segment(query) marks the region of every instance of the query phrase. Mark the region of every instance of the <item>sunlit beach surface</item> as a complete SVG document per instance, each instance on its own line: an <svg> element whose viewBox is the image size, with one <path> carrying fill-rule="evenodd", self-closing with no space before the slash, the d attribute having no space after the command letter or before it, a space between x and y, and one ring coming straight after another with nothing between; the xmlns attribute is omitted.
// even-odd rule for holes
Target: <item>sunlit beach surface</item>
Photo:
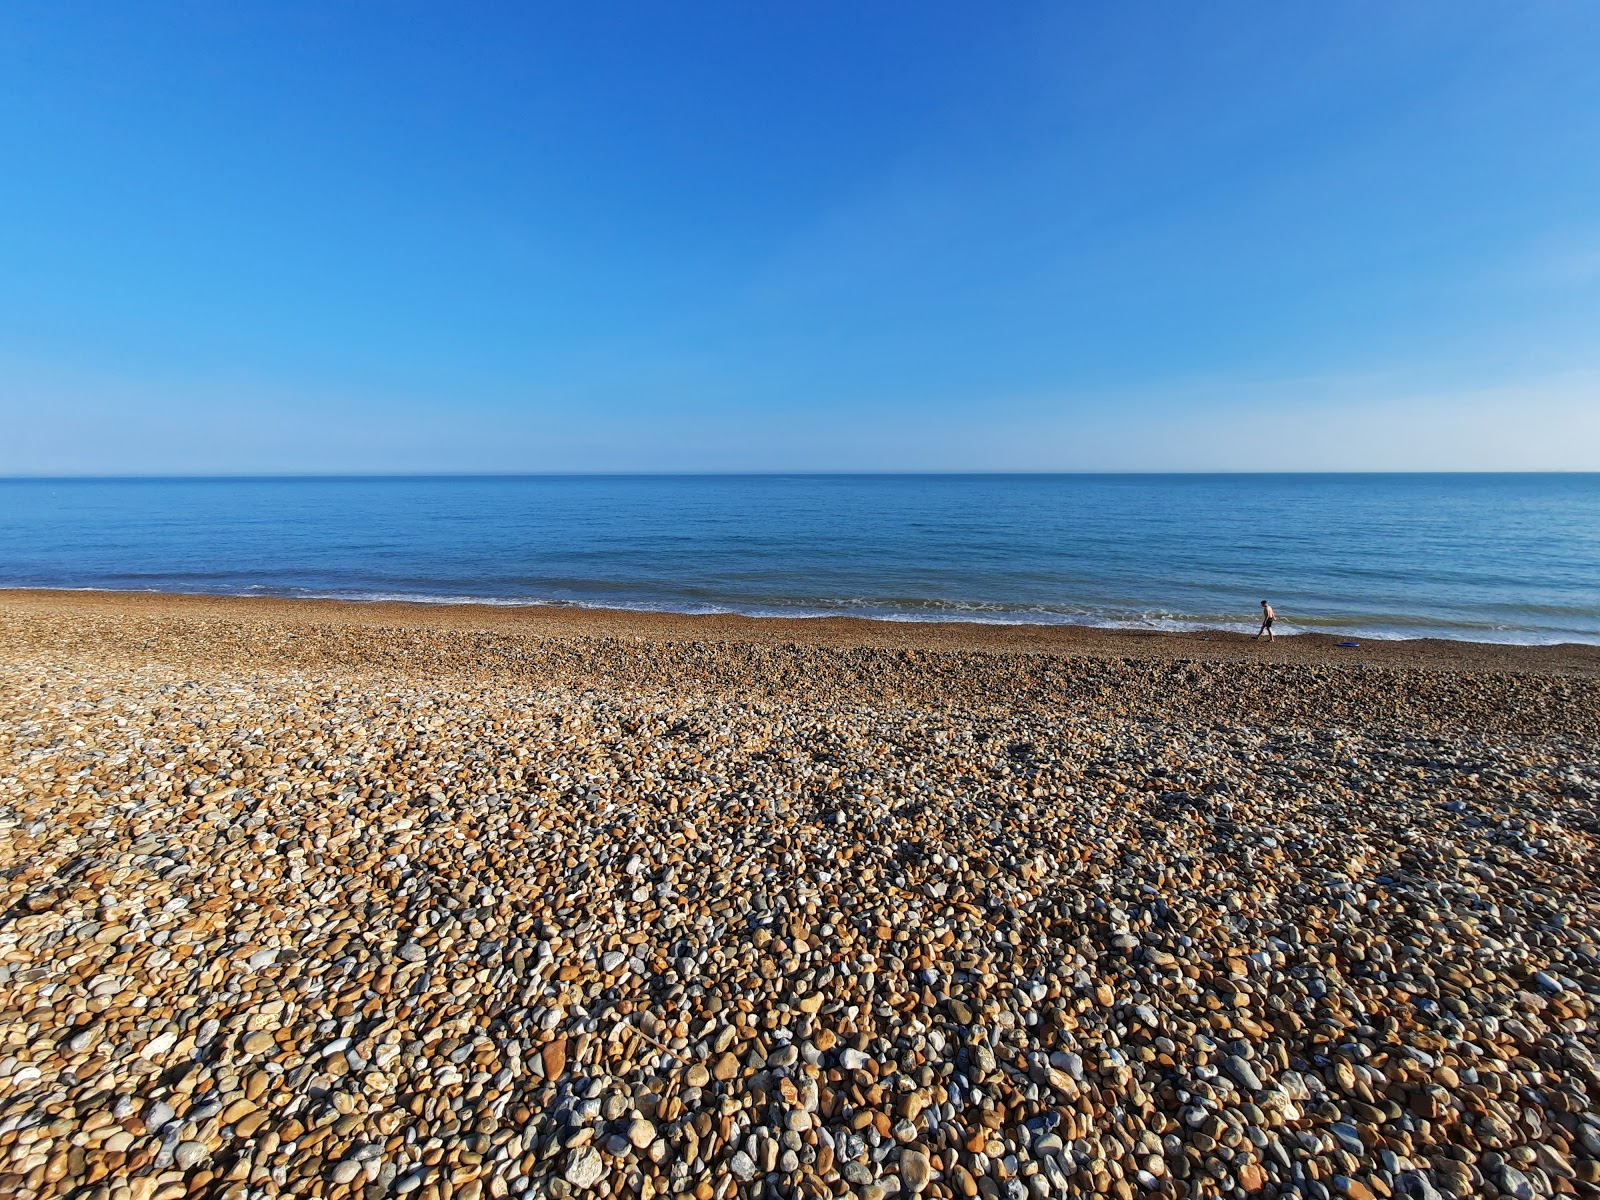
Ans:
<svg viewBox="0 0 1600 1200"><path fill-rule="evenodd" d="M1183 635L15 591L0 596L0 1034L0 1184L13 1196L932 1195L1433 1195L1589 1193L1600 1174L1593 1051L1600 650L1406 642L1340 651L1329 639Z"/></svg>

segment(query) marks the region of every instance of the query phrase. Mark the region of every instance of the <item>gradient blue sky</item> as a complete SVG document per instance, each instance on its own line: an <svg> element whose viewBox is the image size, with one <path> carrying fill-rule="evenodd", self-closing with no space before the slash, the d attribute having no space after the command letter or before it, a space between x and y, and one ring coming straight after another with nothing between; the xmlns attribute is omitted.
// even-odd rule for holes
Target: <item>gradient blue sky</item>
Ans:
<svg viewBox="0 0 1600 1200"><path fill-rule="evenodd" d="M8 0L0 20L0 473L907 469L1600 469L1600 4L1593 3L835 3L85 3Z"/></svg>

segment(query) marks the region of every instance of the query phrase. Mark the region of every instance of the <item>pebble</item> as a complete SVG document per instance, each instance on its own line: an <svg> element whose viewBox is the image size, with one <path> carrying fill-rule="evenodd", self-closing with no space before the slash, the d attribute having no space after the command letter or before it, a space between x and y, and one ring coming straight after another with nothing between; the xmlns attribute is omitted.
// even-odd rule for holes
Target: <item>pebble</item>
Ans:
<svg viewBox="0 0 1600 1200"><path fill-rule="evenodd" d="M733 1177L742 1182L747 1182L755 1177L758 1172L757 1164L744 1150L734 1151L728 1162L728 1168Z"/></svg>
<svg viewBox="0 0 1600 1200"><path fill-rule="evenodd" d="M330 1173L330 1177L333 1182L339 1184L351 1183L362 1170L362 1164L354 1159L345 1159L335 1164Z"/></svg>
<svg viewBox="0 0 1600 1200"><path fill-rule="evenodd" d="M1501 1168L1500 1189L1503 1193L1512 1197L1516 1200L1532 1200L1538 1194L1528 1176L1508 1165Z"/></svg>
<svg viewBox="0 0 1600 1200"><path fill-rule="evenodd" d="M0 1194L113 1200L201 1197L627 1195L725 1200L740 1195L1229 1197L1257 1193L1373 1200L1598 1194L1600 1171L1595 1006L1600 1003L1597 686L1583 677L1319 668L582 639L131 618L98 626L9 617L0 605L0 1113Z"/></svg>
<svg viewBox="0 0 1600 1200"><path fill-rule="evenodd" d="M1261 1079L1247 1060L1238 1055L1229 1055L1223 1061L1223 1066L1229 1075L1243 1087L1252 1092L1260 1091L1263 1086Z"/></svg>
<svg viewBox="0 0 1600 1200"><path fill-rule="evenodd" d="M605 1164L599 1153L592 1146L583 1146L574 1151L570 1156L563 1174L565 1181L574 1187L584 1189L595 1186L605 1174Z"/></svg>
<svg viewBox="0 0 1600 1200"><path fill-rule="evenodd" d="M919 1151L907 1149L901 1152L899 1164L899 1176L902 1187L911 1194L919 1194L926 1190L931 1180L931 1166L927 1155Z"/></svg>
<svg viewBox="0 0 1600 1200"><path fill-rule="evenodd" d="M208 1149L204 1144L196 1141L187 1141L179 1144L173 1152L173 1161L179 1170L187 1171L208 1157Z"/></svg>

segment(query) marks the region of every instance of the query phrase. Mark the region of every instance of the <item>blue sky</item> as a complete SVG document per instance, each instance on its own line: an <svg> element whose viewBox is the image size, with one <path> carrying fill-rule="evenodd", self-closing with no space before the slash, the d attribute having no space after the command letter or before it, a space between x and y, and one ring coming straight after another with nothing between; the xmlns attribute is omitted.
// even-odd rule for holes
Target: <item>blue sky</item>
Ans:
<svg viewBox="0 0 1600 1200"><path fill-rule="evenodd" d="M910 469L1600 469L1600 4L1572 3L765 3L761 4L11 3L0 9L0 449L0 473Z"/></svg>

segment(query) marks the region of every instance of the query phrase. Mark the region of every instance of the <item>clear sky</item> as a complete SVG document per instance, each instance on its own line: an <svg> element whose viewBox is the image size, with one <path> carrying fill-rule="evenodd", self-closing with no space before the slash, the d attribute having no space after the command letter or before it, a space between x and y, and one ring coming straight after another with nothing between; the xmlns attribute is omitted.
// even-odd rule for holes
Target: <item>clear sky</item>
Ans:
<svg viewBox="0 0 1600 1200"><path fill-rule="evenodd" d="M138 3L7 0L0 21L0 473L903 469L1600 469L1600 3L1381 2L719 3Z"/></svg>

